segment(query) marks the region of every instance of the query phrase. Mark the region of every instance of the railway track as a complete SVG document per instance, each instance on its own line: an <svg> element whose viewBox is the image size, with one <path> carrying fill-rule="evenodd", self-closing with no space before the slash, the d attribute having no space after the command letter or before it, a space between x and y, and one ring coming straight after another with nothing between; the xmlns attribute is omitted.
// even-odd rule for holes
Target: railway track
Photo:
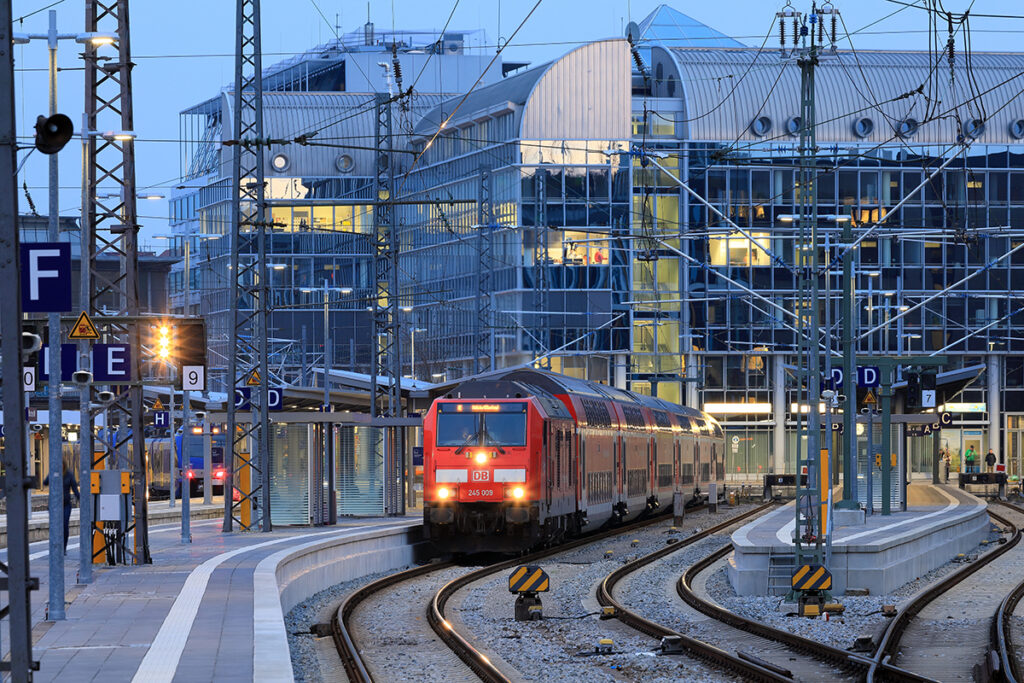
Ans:
<svg viewBox="0 0 1024 683"><path fill-rule="evenodd" d="M832 666L860 680L872 665L872 659L782 630L770 627L760 622L741 616L699 596L693 587L697 576L713 567L734 549L730 543L689 567L676 583L676 590L683 601L701 613L714 619L722 627L715 630L716 642L735 642L748 649L757 650L759 657L768 661L788 662L780 667L790 667L791 677L800 680L825 680L826 669L821 666ZM888 680L918 682L932 680L884 663L881 668ZM811 660L817 661L817 667Z"/></svg>
<svg viewBox="0 0 1024 683"><path fill-rule="evenodd" d="M1013 623L1015 610L1020 602L1024 597L1024 581L1021 581L1000 603L993 621L992 639L1001 664L1001 668L1008 683L1024 683L1024 665L1015 650L1016 645L1013 636ZM1024 508L1004 502L1000 503L1005 506L1024 516Z"/></svg>
<svg viewBox="0 0 1024 683"><path fill-rule="evenodd" d="M570 542L471 571L448 582L433 594L426 611L427 621L434 632L467 667L483 681L505 681L509 680L487 656L475 648L445 617L444 609L448 600L461 588L514 566L534 562L562 552L645 527L664 520L664 514L576 539ZM331 629L334 643L350 681L357 683L374 681L373 673L361 654L359 645L350 625L351 616L361 604L376 595L412 580L455 567L453 563L443 562L420 566L380 578L362 587L345 598L334 612L331 622ZM687 512L703 509L699 506Z"/></svg>
<svg viewBox="0 0 1024 683"><path fill-rule="evenodd" d="M623 605L613 595L614 587L625 577L641 568L667 556L678 550L726 529L743 520L761 513L770 508L772 502L697 533L675 544L662 548L623 565L607 576L597 589L597 601L603 606L614 607L617 620L653 638L670 639L671 647L749 680L762 681L789 681L793 678L787 671L764 661L731 653L722 648L686 635L659 623L647 619Z"/></svg>
<svg viewBox="0 0 1024 683"><path fill-rule="evenodd" d="M1012 611L1024 593L1024 584L1014 583L1024 545L1019 548L1021 533L1019 526L990 508L988 515L1013 533L1007 542L921 592L902 608L883 633L872 657L873 661L867 677L869 682L889 678L883 666L898 661L902 667L941 680L967 680L1000 676L1010 681L1021 681L1019 666L1013 653L1011 633ZM979 629L972 619L991 620L991 628ZM1024 516L1024 508L1003 504L1019 515ZM964 590L952 591L964 581L970 581ZM999 562L1002 557L1013 562Z"/></svg>
<svg viewBox="0 0 1024 683"><path fill-rule="evenodd" d="M731 543L726 545L692 566L677 583L677 591L688 604L713 619L710 637L694 638L647 619L621 604L613 595L614 587L624 578L644 567L702 539L725 530L742 519L737 518L725 522L687 539L682 543L660 549L624 565L608 576L597 591L600 604L614 607L619 620L637 630L656 638L670 638L687 653L738 674L756 680L782 681L803 680L834 680L843 671L860 680L871 665L870 659L746 619L699 598L692 589L693 579L732 551ZM885 667L887 672L903 682L928 680L892 667ZM760 507L744 517L763 511ZM735 653L727 651L727 647L734 648Z"/></svg>

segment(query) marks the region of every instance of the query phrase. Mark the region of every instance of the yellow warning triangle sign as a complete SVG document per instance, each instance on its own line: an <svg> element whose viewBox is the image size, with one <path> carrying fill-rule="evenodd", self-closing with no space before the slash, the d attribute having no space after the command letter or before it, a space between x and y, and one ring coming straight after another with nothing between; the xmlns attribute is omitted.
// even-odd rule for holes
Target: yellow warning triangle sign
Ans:
<svg viewBox="0 0 1024 683"><path fill-rule="evenodd" d="M258 369L254 369L250 375L246 382L247 386L258 386L261 384L261 380Z"/></svg>
<svg viewBox="0 0 1024 683"><path fill-rule="evenodd" d="M152 407L152 410L157 411L161 411L164 407L160 399L158 398L157 398L154 403Z"/></svg>
<svg viewBox="0 0 1024 683"><path fill-rule="evenodd" d="M83 311L75 322L69 335L69 340L98 340L100 336L96 327L85 311Z"/></svg>
<svg viewBox="0 0 1024 683"><path fill-rule="evenodd" d="M878 403L874 395L870 389L866 393L864 400L865 405L872 405Z"/></svg>

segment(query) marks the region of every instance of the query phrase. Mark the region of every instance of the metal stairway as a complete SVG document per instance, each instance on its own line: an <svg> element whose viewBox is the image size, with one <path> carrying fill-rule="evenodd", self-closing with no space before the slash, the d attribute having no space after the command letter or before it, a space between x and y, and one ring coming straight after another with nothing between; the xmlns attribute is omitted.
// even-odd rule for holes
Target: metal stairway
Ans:
<svg viewBox="0 0 1024 683"><path fill-rule="evenodd" d="M795 570L795 556L792 551L786 551L770 548L767 585L767 595L784 596L790 591L793 571Z"/></svg>

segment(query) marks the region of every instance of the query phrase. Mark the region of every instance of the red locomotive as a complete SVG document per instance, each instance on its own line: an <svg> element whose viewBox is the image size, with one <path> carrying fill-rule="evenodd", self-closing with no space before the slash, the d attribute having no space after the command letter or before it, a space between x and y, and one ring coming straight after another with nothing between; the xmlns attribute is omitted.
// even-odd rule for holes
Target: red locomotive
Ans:
<svg viewBox="0 0 1024 683"><path fill-rule="evenodd" d="M441 549L453 552L520 551L653 512L672 503L675 491L683 492L687 503L705 499L712 482L724 494L724 435L716 419L700 411L596 383L532 369L516 369L470 380L433 402L424 422L424 520L427 536Z"/></svg>

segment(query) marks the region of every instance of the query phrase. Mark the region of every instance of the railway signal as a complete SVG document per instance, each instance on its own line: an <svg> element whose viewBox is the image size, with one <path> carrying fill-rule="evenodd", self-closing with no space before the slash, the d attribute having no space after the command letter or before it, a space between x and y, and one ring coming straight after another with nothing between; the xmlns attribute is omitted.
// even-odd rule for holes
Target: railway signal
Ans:
<svg viewBox="0 0 1024 683"><path fill-rule="evenodd" d="M824 604L832 587L832 576L830 572L825 566L818 564L805 564L795 569L791 578L791 586L793 591L799 593L798 610L800 616L813 617L820 616Z"/></svg>
<svg viewBox="0 0 1024 683"><path fill-rule="evenodd" d="M537 592L548 592L550 584L550 578L543 569L534 565L524 565L516 568L509 577L509 592L518 595L515 604L515 621L529 621L542 619L542 604Z"/></svg>

